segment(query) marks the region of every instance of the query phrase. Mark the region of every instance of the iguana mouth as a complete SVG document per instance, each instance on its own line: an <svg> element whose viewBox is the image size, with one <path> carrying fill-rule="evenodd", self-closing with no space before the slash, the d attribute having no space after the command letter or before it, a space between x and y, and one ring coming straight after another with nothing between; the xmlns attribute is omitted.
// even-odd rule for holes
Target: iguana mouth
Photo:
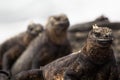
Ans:
<svg viewBox="0 0 120 80"><path fill-rule="evenodd" d="M61 21L56 23L56 25L58 25L62 27L68 27L69 25L69 21L67 20L65 21Z"/></svg>
<svg viewBox="0 0 120 80"><path fill-rule="evenodd" d="M113 40L114 39L97 39L97 42L102 45L112 44Z"/></svg>
<svg viewBox="0 0 120 80"><path fill-rule="evenodd" d="M69 25L69 21L67 20L63 20L65 21L60 21L55 24L56 25L57 25L59 30L57 31L61 33L62 32L66 31L68 29Z"/></svg>

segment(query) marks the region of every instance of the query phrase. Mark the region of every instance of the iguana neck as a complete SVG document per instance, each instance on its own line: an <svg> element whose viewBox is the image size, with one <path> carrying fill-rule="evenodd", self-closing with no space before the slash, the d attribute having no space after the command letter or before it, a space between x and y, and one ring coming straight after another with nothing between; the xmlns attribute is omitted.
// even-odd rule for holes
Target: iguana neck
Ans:
<svg viewBox="0 0 120 80"><path fill-rule="evenodd" d="M92 61L99 64L100 63L101 64L105 62L111 58L112 55L113 57L113 51L111 47L110 45L110 47L102 48L98 46L95 45L95 42L92 42L88 40L87 41L83 47L81 51L81 52L87 56L87 58L88 58Z"/></svg>
<svg viewBox="0 0 120 80"><path fill-rule="evenodd" d="M25 36L23 38L24 46L28 46L31 41L36 37L36 35L32 35L29 33L25 34Z"/></svg>
<svg viewBox="0 0 120 80"><path fill-rule="evenodd" d="M56 33L57 32L53 31L46 30L46 33L48 37L52 42L53 43L59 45L60 44L64 44L67 39L67 32L61 32L61 34L60 35L56 35Z"/></svg>

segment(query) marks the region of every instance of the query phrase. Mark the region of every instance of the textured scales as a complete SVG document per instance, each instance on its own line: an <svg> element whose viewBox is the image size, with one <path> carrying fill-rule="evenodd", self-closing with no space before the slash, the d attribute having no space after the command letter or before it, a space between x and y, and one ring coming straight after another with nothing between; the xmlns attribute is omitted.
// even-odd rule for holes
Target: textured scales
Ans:
<svg viewBox="0 0 120 80"><path fill-rule="evenodd" d="M85 44L84 45L81 50L81 51L76 52L75 54L71 54L67 56L60 58L48 64L40 69L45 80L118 80L118 74L117 69L116 62L111 45L112 43L113 38L112 34L111 29L107 28L108 27L103 28L101 27L95 27L89 32L88 37ZM104 32L105 35L107 35L107 37L102 35L96 35L96 33L100 28L100 33L103 32ZM96 28L99 29L96 31ZM107 34L110 33L109 35ZM17 80L19 80L18 78ZM40 78L39 80L41 80ZM21 76L22 78L22 75Z"/></svg>

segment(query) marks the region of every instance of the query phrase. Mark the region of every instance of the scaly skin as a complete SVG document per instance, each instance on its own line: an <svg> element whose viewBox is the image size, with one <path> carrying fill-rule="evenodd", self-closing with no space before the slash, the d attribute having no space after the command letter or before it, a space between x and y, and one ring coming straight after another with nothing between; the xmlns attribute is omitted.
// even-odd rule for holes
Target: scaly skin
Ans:
<svg viewBox="0 0 120 80"><path fill-rule="evenodd" d="M41 79L48 80L118 80L118 72L113 50L111 46L113 39L112 30L106 27L103 27L93 26L93 29L89 32L88 37L85 44L84 45L81 50L73 54L71 54L67 56L60 58L46 65L37 71L42 71L43 78L39 78L38 80L43 80ZM24 74L21 74L21 78L23 76ZM20 80L21 79L14 79L16 80ZM30 72L28 71L27 71L25 72ZM35 80L33 79L32 79L30 80ZM17 76L15 77L17 78ZM24 78L22 79L24 80Z"/></svg>
<svg viewBox="0 0 120 80"><path fill-rule="evenodd" d="M0 60L1 58L0 62L2 62L1 65L3 70L8 71L10 71L12 66L14 63L18 58L25 50L33 39L34 39L43 31L43 27L42 25L33 23L33 24L28 25L28 27L27 31L24 32L14 37L9 39L2 44L0 46L0 56L1 54Z"/></svg>
<svg viewBox="0 0 120 80"><path fill-rule="evenodd" d="M71 46L67 38L67 30L69 26L69 21L67 17L67 16L62 14L62 15L55 16L51 16L48 20L48 23L47 23L45 31L40 35L42 36L38 36L30 45L20 58L17 60L12 69L12 73L13 75L22 71L32 69L30 68L35 69L40 68L40 66L43 66L51 62L56 59L67 55L71 53L72 51Z"/></svg>

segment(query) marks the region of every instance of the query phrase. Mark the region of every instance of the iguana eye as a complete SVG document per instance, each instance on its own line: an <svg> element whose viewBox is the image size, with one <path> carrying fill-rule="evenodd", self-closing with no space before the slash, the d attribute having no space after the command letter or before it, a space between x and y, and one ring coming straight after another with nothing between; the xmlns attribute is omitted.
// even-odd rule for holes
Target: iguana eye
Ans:
<svg viewBox="0 0 120 80"><path fill-rule="evenodd" d="M96 32L94 34L96 37L100 37L101 34Z"/></svg>
<svg viewBox="0 0 120 80"><path fill-rule="evenodd" d="M28 26L28 30L30 31L34 30L35 24L32 24Z"/></svg>
<svg viewBox="0 0 120 80"><path fill-rule="evenodd" d="M29 30L31 31L35 28L32 27L30 27Z"/></svg>
<svg viewBox="0 0 120 80"><path fill-rule="evenodd" d="M58 21L60 20L60 17L55 17L55 20Z"/></svg>

